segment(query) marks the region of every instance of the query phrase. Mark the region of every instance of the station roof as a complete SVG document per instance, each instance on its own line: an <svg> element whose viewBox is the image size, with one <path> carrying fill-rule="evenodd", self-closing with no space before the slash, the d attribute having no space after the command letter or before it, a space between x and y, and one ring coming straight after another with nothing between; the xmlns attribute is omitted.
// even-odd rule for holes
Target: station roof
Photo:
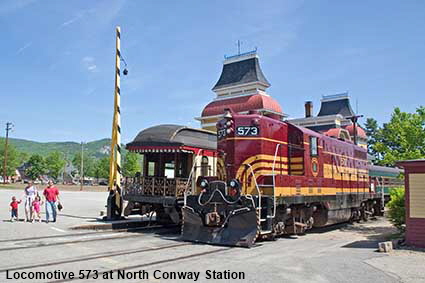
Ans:
<svg viewBox="0 0 425 283"><path fill-rule="evenodd" d="M350 134L349 133L346 129L340 128L331 128L324 132L323 133L324 135L335 138L342 138L346 141L349 142L351 142Z"/></svg>
<svg viewBox="0 0 425 283"><path fill-rule="evenodd" d="M348 117L356 115L355 114L351 107L348 94L344 93L343 94L324 96L322 100L321 101L321 107L318 116L323 116L340 114L344 117Z"/></svg>
<svg viewBox="0 0 425 283"><path fill-rule="evenodd" d="M257 94L252 95L230 98L223 100L216 100L211 102L203 109L202 113L202 117L205 117L223 114L225 108L230 108L234 111L239 113L245 111L254 110L267 111L278 114L283 115L282 109L277 101L271 97L267 95Z"/></svg>
<svg viewBox="0 0 425 283"><path fill-rule="evenodd" d="M359 125L357 125L356 129L358 137L364 138L368 138L367 137L365 130ZM348 125L344 128L351 134L349 135L354 136L354 125L352 124Z"/></svg>
<svg viewBox="0 0 425 283"><path fill-rule="evenodd" d="M258 57L255 52L248 52L248 53L230 57L224 62L221 75L218 81L212 90L214 91L223 88L250 83L259 83L267 87L271 86L265 77L260 67Z"/></svg>
<svg viewBox="0 0 425 283"><path fill-rule="evenodd" d="M134 140L126 145L127 150L139 147L166 147L185 146L198 148L215 150L217 142L216 134L212 132L200 129L191 128L183 125L166 124L162 124L145 129L139 132L139 133Z"/></svg>

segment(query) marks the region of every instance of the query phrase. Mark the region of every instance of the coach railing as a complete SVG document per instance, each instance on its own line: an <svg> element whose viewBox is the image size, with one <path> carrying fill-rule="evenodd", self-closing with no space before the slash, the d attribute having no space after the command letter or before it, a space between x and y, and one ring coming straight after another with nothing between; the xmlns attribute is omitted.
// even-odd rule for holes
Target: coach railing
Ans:
<svg viewBox="0 0 425 283"><path fill-rule="evenodd" d="M124 190L124 195L133 195L156 196L163 196L182 197L187 186L190 186L190 178L172 178L172 179L165 177L128 177L125 179Z"/></svg>

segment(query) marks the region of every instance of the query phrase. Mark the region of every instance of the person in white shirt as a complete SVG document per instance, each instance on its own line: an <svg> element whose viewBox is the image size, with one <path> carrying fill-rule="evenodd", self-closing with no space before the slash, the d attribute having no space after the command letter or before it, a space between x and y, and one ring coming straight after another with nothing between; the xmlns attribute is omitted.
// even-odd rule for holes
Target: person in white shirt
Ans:
<svg viewBox="0 0 425 283"><path fill-rule="evenodd" d="M38 194L37 188L34 186L32 181L29 181L27 185L24 190L25 209L25 213L26 217L25 221L28 222L32 221L33 207L32 203Z"/></svg>

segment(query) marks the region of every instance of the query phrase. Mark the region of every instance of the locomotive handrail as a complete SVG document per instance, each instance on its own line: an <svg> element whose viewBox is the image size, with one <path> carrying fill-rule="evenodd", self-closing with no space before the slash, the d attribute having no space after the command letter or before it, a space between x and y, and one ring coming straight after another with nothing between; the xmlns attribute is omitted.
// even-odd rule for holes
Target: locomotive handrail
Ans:
<svg viewBox="0 0 425 283"><path fill-rule="evenodd" d="M187 201L187 191L190 183L193 187L193 184L195 184L195 182L191 182L191 180L194 170L196 167L197 161L198 159L201 155L203 151L203 149L200 149L198 153L195 157L193 166L192 167L191 171L188 178L188 183L185 189L183 194L184 196L184 207L186 207Z"/></svg>
<svg viewBox="0 0 425 283"><path fill-rule="evenodd" d="M255 186L257 190L259 198L259 204L257 209L259 209L259 217L261 220L261 193L258 186L254 172L252 168L251 164L246 164L250 169L252 175L253 181L254 179Z"/></svg>
<svg viewBox="0 0 425 283"><path fill-rule="evenodd" d="M239 202L240 196L239 197L236 201L228 201L221 191L217 189L215 189L207 201L203 203L201 201L202 196L204 192L202 191L198 197L198 203L200 206L204 206L210 202L213 198L216 192L218 192L221 196L224 201L228 204L232 205L238 202Z"/></svg>
<svg viewBox="0 0 425 283"><path fill-rule="evenodd" d="M273 214L271 218L275 218L276 212L276 199L275 182L275 167L278 150L281 144L279 143L277 144L276 145L275 153L274 157L272 171L273 189L273 199L274 205Z"/></svg>

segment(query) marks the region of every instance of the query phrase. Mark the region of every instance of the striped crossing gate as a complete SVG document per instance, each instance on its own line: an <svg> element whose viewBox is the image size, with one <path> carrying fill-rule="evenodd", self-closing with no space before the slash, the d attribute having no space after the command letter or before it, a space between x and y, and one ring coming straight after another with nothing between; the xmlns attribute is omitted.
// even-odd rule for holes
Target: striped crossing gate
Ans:
<svg viewBox="0 0 425 283"><path fill-rule="evenodd" d="M122 207L121 186L121 179L122 175L121 168L121 129L120 106L120 62L121 58L120 49L120 27L116 26L116 38L115 79L114 102L114 110L112 126L112 136L110 152L110 170L108 188L110 193L108 198L107 207L107 219L117 219L121 218Z"/></svg>

